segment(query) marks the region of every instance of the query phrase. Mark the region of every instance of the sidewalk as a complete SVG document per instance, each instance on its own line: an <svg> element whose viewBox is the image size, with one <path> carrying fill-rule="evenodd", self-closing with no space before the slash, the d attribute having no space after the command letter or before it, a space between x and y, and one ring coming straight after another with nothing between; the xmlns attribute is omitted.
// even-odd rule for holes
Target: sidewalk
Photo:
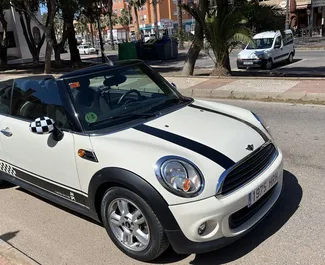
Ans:
<svg viewBox="0 0 325 265"><path fill-rule="evenodd" d="M188 96L200 98L228 98L247 99L283 101L294 101L311 102L325 104L325 78L290 78L272 77L268 78L258 77L225 77L221 78L208 76L202 77L197 76L191 77L172 76L168 73L164 76L167 80L174 83L182 94ZM4 80L10 78L17 78L25 76L27 74L0 74L0 80Z"/></svg>
<svg viewBox="0 0 325 265"><path fill-rule="evenodd" d="M283 101L301 101L319 103L325 104L325 79L303 79L305 80L293 79L267 78L217 78L210 77L208 78L192 77L194 78L182 77L168 77L167 75L166 79L171 82L175 83L178 89L183 95L200 98L226 98L249 99Z"/></svg>
<svg viewBox="0 0 325 265"><path fill-rule="evenodd" d="M38 263L8 243L0 239L0 265L39 265L39 263Z"/></svg>

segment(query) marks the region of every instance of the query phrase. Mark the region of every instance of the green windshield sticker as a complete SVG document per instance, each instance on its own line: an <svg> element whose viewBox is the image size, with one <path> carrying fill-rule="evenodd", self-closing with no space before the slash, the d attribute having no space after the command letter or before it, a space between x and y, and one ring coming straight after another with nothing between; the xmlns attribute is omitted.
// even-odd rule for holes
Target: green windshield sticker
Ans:
<svg viewBox="0 0 325 265"><path fill-rule="evenodd" d="M85 117L85 118L88 123L92 123L97 121L97 116L94 112L90 112L86 114Z"/></svg>

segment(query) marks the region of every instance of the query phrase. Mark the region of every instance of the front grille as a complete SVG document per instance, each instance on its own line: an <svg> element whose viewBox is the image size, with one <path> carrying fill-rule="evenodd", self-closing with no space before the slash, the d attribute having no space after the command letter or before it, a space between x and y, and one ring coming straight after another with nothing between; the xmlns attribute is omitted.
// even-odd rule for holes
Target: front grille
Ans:
<svg viewBox="0 0 325 265"><path fill-rule="evenodd" d="M273 187L266 193L254 204L250 207L247 206L236 212L229 216L229 225L230 229L234 229L238 227L244 223L248 220L262 208L273 194L277 185L277 184Z"/></svg>
<svg viewBox="0 0 325 265"><path fill-rule="evenodd" d="M258 149L253 153L242 161L235 165L231 170L225 174L227 174L224 178L221 188L220 194L224 195L234 190L240 186L248 182L261 173L275 158L277 154L277 151L275 147L272 143L268 143L267 145L263 146Z"/></svg>

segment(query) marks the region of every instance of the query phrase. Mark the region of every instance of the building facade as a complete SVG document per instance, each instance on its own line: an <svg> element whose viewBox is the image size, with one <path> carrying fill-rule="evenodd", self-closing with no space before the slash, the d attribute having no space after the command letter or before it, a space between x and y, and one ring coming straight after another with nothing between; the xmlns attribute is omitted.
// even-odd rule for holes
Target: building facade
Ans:
<svg viewBox="0 0 325 265"><path fill-rule="evenodd" d="M161 33L167 30L172 34L177 32L178 23L177 8L177 0L157 0L157 14L158 26ZM115 40L126 40L129 31L133 37L136 31L135 24L135 19L134 8L129 9L128 5L128 1L124 0L113 0L113 10L117 17L121 16L123 8L125 11L131 10L130 15L132 18L132 23L127 27L118 24L114 26L113 35ZM141 33L145 36L150 36L154 35L154 17L153 12L152 1L147 1L138 11L139 24ZM183 27L186 32L193 31L194 27L195 21L185 10L182 11ZM104 34L108 40L109 38L109 29L105 28ZM189 3L197 0L185 0L184 3Z"/></svg>
<svg viewBox="0 0 325 265"><path fill-rule="evenodd" d="M23 34L22 26L20 22L20 18L18 13L12 8L4 11L5 17L8 24L7 31L8 47L7 45L8 60L21 59L28 59L32 58L28 45L25 38ZM40 39L42 32L32 20L31 22L31 31L36 39ZM40 58L45 57L45 45L42 46L40 53ZM36 13L37 18L42 22L42 18L39 9ZM2 39L3 33L3 29L0 23L0 39Z"/></svg>
<svg viewBox="0 0 325 265"><path fill-rule="evenodd" d="M321 33L323 26L324 28L325 10L325 0L301 0L296 0L296 5L297 25L297 29L303 30L308 28L312 26L314 31ZM259 2L261 3L269 5L275 5L281 7L285 12L286 6L286 0L263 0ZM313 8L312 5L312 1L313 1Z"/></svg>

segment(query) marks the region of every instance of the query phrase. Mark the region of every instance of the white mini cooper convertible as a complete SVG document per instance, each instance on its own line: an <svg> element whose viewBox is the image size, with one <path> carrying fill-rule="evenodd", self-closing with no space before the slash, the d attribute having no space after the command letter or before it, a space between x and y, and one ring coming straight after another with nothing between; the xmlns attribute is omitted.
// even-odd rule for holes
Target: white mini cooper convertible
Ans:
<svg viewBox="0 0 325 265"><path fill-rule="evenodd" d="M55 79L51 76L39 76L22 78L0 82L0 179L17 185L56 203L88 216L102 223L111 239L118 248L132 258L144 261L153 260L165 251L170 244L177 253L199 253L211 251L238 239L254 227L273 207L282 191L283 160L281 151L275 144L265 123L250 111L227 105L188 98L181 95L174 86L140 60L117 62L114 66L103 64L72 72Z"/></svg>

